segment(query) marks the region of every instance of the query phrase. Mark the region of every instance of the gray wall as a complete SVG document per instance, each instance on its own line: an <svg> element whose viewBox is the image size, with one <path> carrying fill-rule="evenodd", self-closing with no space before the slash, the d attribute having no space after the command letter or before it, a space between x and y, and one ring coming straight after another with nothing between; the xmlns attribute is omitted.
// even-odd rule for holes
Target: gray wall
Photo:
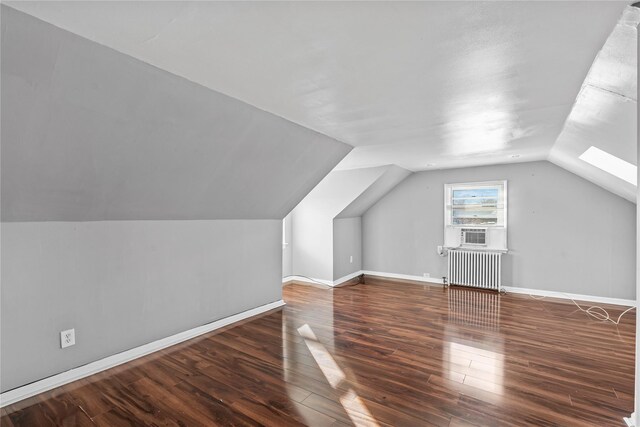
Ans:
<svg viewBox="0 0 640 427"><path fill-rule="evenodd" d="M356 218L360 221L361 215L373 204L409 175L409 171L393 165L347 170L334 170L323 179L292 212L292 271L294 275L300 275L318 279L332 281L359 270L353 267L361 265L361 251L355 247L354 237L353 226ZM355 261L349 264L347 259L352 253ZM336 222L333 218L350 220ZM288 272L286 260L283 272ZM361 247L361 240L359 236L357 245ZM344 265L345 255L347 260L348 265ZM336 236L336 231L342 235ZM348 245L343 249L342 244ZM361 231L358 225L357 232Z"/></svg>
<svg viewBox="0 0 640 427"><path fill-rule="evenodd" d="M312 190L292 212L293 227L292 232L293 242L293 274L324 280L333 281L334 276L333 265L333 219L386 172L388 167L381 167L339 171L332 171Z"/></svg>
<svg viewBox="0 0 640 427"><path fill-rule="evenodd" d="M282 258L281 219L353 148L347 145L58 28L2 5L1 90L1 203L2 209L0 390L4 391L69 369L281 298ZM59 348L59 331L76 328L77 345L64 349Z"/></svg>
<svg viewBox="0 0 640 427"><path fill-rule="evenodd" d="M292 274L323 280L332 280L333 274L333 268L332 219L326 219L326 215L311 208L305 208L298 211L294 211L292 223Z"/></svg>
<svg viewBox="0 0 640 427"><path fill-rule="evenodd" d="M134 221L1 223L2 256L1 269L1 360L2 391L219 319L281 299L281 220L215 220L211 221ZM76 329L76 346L60 349L59 332L69 328Z"/></svg>
<svg viewBox="0 0 640 427"><path fill-rule="evenodd" d="M416 173L405 180L365 213L362 220L363 236L363 268L367 270L420 276L428 272L433 278L446 275L446 259L437 255L435 247L443 242L443 188L446 183L482 181L508 179L508 246L510 250L503 263L503 284L510 286L619 298L635 299L636 244L636 208L634 204L548 162L536 162Z"/></svg>
<svg viewBox="0 0 640 427"><path fill-rule="evenodd" d="M333 220L333 279L336 280L362 269L362 228L361 217L353 218L337 218ZM350 262L351 257L354 261Z"/></svg>

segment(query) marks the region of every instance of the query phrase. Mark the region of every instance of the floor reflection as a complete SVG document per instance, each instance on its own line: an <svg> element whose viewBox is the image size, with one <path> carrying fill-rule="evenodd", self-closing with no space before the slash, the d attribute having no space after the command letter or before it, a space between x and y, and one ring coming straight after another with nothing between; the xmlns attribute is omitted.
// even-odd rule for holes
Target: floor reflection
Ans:
<svg viewBox="0 0 640 427"><path fill-rule="evenodd" d="M461 383L474 387L496 394L502 395L504 391L503 383L504 371L504 355L497 351L491 351L472 345L455 342L449 342L447 350L444 353L444 359L447 365L445 368L452 372L464 373L464 378L461 378ZM490 344L494 349L497 343L493 342ZM465 366L461 370L461 365ZM479 342L474 345L480 345Z"/></svg>
<svg viewBox="0 0 640 427"><path fill-rule="evenodd" d="M346 378L345 374L340 368L331 355L326 349L324 345L320 342L311 328L308 324L305 324L297 329L298 331L304 339L305 344L329 383L335 390Z"/></svg>
<svg viewBox="0 0 640 427"><path fill-rule="evenodd" d="M349 385L346 377L343 371L338 365L332 356L318 339L309 324L305 324L297 330L303 338L313 357L329 383L334 389L338 389L341 385L347 387L347 391L340 395L339 400L347 414L355 426L378 426L370 412L355 391ZM363 415L366 420L363 420Z"/></svg>
<svg viewBox="0 0 640 427"><path fill-rule="evenodd" d="M500 334L496 334L500 329L500 305L501 295L497 293L465 288L452 287L447 290L448 310L447 316L448 322L445 328L445 342L443 346L443 369L449 372L447 376L465 385L501 396L504 392L504 378L505 372L503 348L503 341ZM495 396L487 396L486 401L495 402ZM485 397L479 394L480 398Z"/></svg>
<svg viewBox="0 0 640 427"><path fill-rule="evenodd" d="M448 305L449 309L448 313L449 323L466 325L495 330L499 329L500 323L500 299L501 295L495 292L483 291L454 287L448 288Z"/></svg>
<svg viewBox="0 0 640 427"><path fill-rule="evenodd" d="M323 405L339 404L339 408L334 409L344 413L345 421L349 420L354 426L366 426L375 427L379 426L367 406L354 389L353 384L357 384L356 378L348 378L347 374L333 356L330 350L334 349L334 319L333 292L322 289L315 290L309 287L309 293L313 300L313 304L308 305L303 315L285 315L283 322L283 353L284 369L283 375L287 384L295 382L293 376L300 363L307 363L303 359L305 355L295 346L296 341L291 335L296 335L301 339L314 362L314 366L320 370L326 383L332 388L331 399L326 399L313 393L298 405L298 412L308 425L321 425L316 415L308 412L309 408L304 405L307 399L320 401ZM291 395L299 389L290 387ZM315 322L313 327L308 323L312 318ZM302 318L307 320L304 324Z"/></svg>

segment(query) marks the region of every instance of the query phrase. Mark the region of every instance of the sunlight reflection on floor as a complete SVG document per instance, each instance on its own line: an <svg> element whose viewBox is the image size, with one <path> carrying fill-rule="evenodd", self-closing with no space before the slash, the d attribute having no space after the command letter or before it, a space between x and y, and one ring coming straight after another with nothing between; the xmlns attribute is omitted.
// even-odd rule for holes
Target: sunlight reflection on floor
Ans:
<svg viewBox="0 0 640 427"><path fill-rule="evenodd" d="M331 355L326 349L322 343L320 343L314 333L309 326L306 324L299 328L298 331L303 338L313 357L328 381L335 390L339 384L347 378L344 373L337 364Z"/></svg>
<svg viewBox="0 0 640 427"><path fill-rule="evenodd" d="M502 354L455 342L449 342L449 350L444 359L450 361L450 369L454 370L458 368L453 364L453 360L460 360L464 358L468 359L470 368L464 378L463 383L478 388L497 394L503 395L504 356Z"/></svg>
<svg viewBox="0 0 640 427"><path fill-rule="evenodd" d="M305 324L298 329L299 334L304 338L305 343L322 372L331 386L336 389L344 382L346 382L346 376L335 360L327 350L323 344L319 342L314 332L308 324ZM379 426L370 412L364 403L353 389L349 388L339 399L345 411L355 426Z"/></svg>

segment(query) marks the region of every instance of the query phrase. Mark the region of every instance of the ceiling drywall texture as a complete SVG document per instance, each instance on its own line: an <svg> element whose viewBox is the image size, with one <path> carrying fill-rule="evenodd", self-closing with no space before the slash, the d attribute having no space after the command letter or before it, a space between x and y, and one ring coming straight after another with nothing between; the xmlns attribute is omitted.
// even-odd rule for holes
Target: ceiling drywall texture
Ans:
<svg viewBox="0 0 640 427"><path fill-rule="evenodd" d="M383 173L367 188L359 195L343 210L335 217L340 218L358 217L362 215L372 206L397 185L411 174L411 172L394 165L390 165L385 168Z"/></svg>
<svg viewBox="0 0 640 427"><path fill-rule="evenodd" d="M637 51L625 40L627 31L616 30L608 42L607 38L630 2L626 1L476 2L67 2L8 2L11 6L104 45L357 147L338 166L338 170L393 164L413 171L548 159L632 201L630 186L576 159L586 142L609 146L611 153L627 159L637 145L618 142L630 138L634 105L617 100L605 88L617 89L617 80L631 78L628 66L636 61ZM605 40L609 46L599 56L599 62L616 68L592 66L593 84L582 84ZM578 126L579 118L589 118L589 126Z"/></svg>
<svg viewBox="0 0 640 427"><path fill-rule="evenodd" d="M2 6L2 106L1 213L3 221L181 219L222 219L283 218L327 174L352 147L311 130L53 26L16 10Z"/></svg>
<svg viewBox="0 0 640 427"><path fill-rule="evenodd" d="M591 146L595 146L632 164L636 164L637 156L637 55L629 55L630 52L637 52L637 27L640 22L640 9L630 6L625 11L593 63L563 128L549 155L550 161L609 190L635 203L637 196L637 187L632 184L599 169L579 159L580 155Z"/></svg>
<svg viewBox="0 0 640 427"><path fill-rule="evenodd" d="M594 59L628 2L605 1L573 2L509 2L475 1L461 2L9 2L13 6L90 39L357 147L341 162L340 169L395 164L411 171L546 159Z"/></svg>
<svg viewBox="0 0 640 427"><path fill-rule="evenodd" d="M369 168L363 168L341 171L332 171L311 191L293 211L295 223L296 215L303 213L312 212L315 217L322 221L331 221L364 192L386 173L390 166L380 166Z"/></svg>
<svg viewBox="0 0 640 427"><path fill-rule="evenodd" d="M315 187L293 211L294 216L303 212L312 212L317 219L330 221L336 218L343 218L360 216L397 185L412 173L395 165L387 165L375 167L344 170L333 170Z"/></svg>

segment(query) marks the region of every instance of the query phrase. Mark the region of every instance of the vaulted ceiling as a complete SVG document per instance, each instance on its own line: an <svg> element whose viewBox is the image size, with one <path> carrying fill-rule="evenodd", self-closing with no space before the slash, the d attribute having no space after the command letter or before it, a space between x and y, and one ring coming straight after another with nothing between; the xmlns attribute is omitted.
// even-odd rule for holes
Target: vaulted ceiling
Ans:
<svg viewBox="0 0 640 427"><path fill-rule="evenodd" d="M1 128L2 148L2 221L52 221L191 219L282 219L353 147L311 130L53 26L26 14L2 6L2 124Z"/></svg>
<svg viewBox="0 0 640 427"><path fill-rule="evenodd" d="M321 220L330 221L337 218L357 217L361 215L404 179L409 176L411 172L394 165L388 165L366 168L360 168L348 170L335 170L329 173L304 199L294 210L294 214L304 211L311 211Z"/></svg>
<svg viewBox="0 0 640 427"><path fill-rule="evenodd" d="M581 148L564 149L583 135L572 131L571 108L596 109L606 104L594 97L591 105L575 102L579 96L585 96L585 78L602 49L629 3L624 1L554 2L474 2L83 2L8 2L12 7L206 87L238 99L355 147L338 166L338 170L394 164L410 171L548 159L633 201L636 197L614 179L593 168L571 165ZM608 134L612 121L597 129L623 148L608 150L635 164L635 136L628 131L636 103L635 97L630 104L616 104L608 115L615 116L618 108L625 109L624 131ZM613 49L624 64L636 64L635 42L616 36ZM636 78L626 73L621 79Z"/></svg>
<svg viewBox="0 0 640 427"><path fill-rule="evenodd" d="M568 170L593 181L605 188L632 201L636 200L637 186L602 170L580 159L580 155L593 146L630 163L637 164L637 54L637 28L640 21L640 9L628 6L595 59L561 131L549 155L549 160Z"/></svg>

